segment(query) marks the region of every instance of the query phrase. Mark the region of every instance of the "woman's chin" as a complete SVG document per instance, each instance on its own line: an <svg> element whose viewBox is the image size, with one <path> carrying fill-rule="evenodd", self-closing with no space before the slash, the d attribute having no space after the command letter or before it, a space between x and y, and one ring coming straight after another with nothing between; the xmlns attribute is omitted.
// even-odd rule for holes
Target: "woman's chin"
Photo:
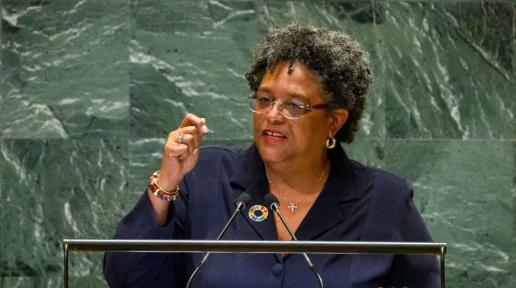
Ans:
<svg viewBox="0 0 516 288"><path fill-rule="evenodd" d="M286 156L285 150L281 149L277 149L280 147L269 147L265 146L267 147L258 147L258 150L261 158L264 162L271 163L276 163L281 162L285 160Z"/></svg>

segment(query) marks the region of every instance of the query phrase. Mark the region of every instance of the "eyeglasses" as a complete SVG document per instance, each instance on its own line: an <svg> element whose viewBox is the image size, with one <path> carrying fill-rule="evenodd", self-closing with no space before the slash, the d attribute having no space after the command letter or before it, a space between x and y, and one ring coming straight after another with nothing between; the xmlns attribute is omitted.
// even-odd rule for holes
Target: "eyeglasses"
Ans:
<svg viewBox="0 0 516 288"><path fill-rule="evenodd" d="M307 104L297 100L290 100L283 102L278 101L280 100L273 100L267 97L259 97L261 96L249 95L250 105L250 110L256 113L268 113L277 102L278 104L277 108L280 114L286 118L291 119L297 119L301 116L315 109L326 109L330 106L327 104L317 104L313 105Z"/></svg>

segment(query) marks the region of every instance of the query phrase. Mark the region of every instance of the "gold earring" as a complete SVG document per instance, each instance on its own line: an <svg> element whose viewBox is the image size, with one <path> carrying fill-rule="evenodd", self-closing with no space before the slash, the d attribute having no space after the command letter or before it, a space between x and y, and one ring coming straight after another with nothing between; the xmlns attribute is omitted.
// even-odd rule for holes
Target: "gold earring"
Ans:
<svg viewBox="0 0 516 288"><path fill-rule="evenodd" d="M335 147L336 145L336 139L333 137L328 137L326 140L326 147L327 149L331 149Z"/></svg>

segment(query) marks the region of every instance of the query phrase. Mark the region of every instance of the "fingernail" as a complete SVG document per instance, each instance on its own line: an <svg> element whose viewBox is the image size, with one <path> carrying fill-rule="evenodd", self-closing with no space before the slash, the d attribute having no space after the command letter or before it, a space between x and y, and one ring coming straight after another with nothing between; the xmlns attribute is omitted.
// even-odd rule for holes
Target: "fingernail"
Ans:
<svg viewBox="0 0 516 288"><path fill-rule="evenodd" d="M203 125L201 129L202 132L205 133L209 132L209 130L207 126L205 125Z"/></svg>

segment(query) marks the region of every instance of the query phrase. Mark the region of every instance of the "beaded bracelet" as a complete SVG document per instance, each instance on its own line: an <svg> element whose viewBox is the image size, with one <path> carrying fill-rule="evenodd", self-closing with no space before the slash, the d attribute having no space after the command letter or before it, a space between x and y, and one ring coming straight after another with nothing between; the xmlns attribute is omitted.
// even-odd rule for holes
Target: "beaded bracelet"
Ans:
<svg viewBox="0 0 516 288"><path fill-rule="evenodd" d="M162 200L168 201L172 201L176 200L176 199L179 194L180 190L178 184L176 187L173 191L168 191L159 186L158 181L159 171L160 170L156 171L149 177L149 181L148 188L152 194Z"/></svg>

